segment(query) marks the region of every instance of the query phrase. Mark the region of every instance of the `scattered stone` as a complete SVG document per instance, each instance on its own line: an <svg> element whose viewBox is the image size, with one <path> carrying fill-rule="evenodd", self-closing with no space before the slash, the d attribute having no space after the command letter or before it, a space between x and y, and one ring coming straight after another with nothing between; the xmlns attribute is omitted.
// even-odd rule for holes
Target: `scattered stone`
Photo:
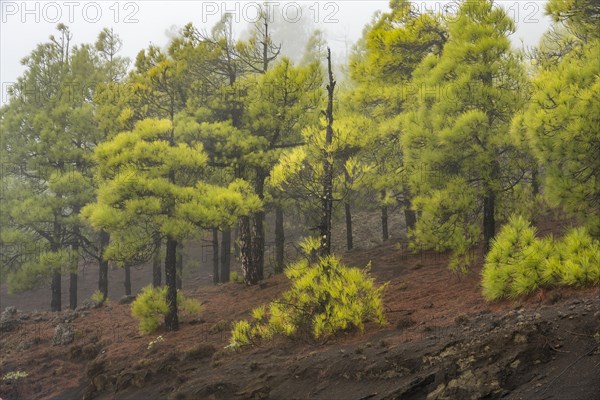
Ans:
<svg viewBox="0 0 600 400"><path fill-rule="evenodd" d="M78 311L82 311L87 310L99 308L102 304L102 303L96 301L91 299L86 299L81 306L77 308Z"/></svg>
<svg viewBox="0 0 600 400"><path fill-rule="evenodd" d="M16 316L17 315L17 311L16 307L9 306L4 310L0 316L0 332L7 332L12 331L16 329L20 323Z"/></svg>
<svg viewBox="0 0 600 400"><path fill-rule="evenodd" d="M74 330L72 325L65 323L61 323L56 326L54 331L53 342L54 345L67 345L73 342L74 338Z"/></svg>

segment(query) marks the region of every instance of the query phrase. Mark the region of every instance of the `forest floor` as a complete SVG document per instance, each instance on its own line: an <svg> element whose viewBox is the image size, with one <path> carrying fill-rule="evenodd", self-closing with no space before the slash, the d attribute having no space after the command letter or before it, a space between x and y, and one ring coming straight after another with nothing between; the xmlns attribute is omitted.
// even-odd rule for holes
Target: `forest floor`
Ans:
<svg viewBox="0 0 600 400"><path fill-rule="evenodd" d="M65 311L59 314L44 312L16 312L17 325L14 330L0 333L0 377L11 371L25 371L28 377L0 381L0 399L247 399L251 398L296 399L457 399L480 398L541 399L600 399L600 287L577 290L566 288L550 289L516 301L484 302L479 289L480 271L476 269L461 277L448 270L446 256L431 254L407 255L396 240L380 246L346 253L343 257L348 264L359 266L372 262L371 274L381 283L389 281L384 300L388 324L384 327L368 324L364 332L346 333L323 343L279 339L275 343L237 352L223 349L228 343L230 322L248 317L253 307L271 300L288 287L285 276L268 277L260 286L248 288L236 283L214 286L202 286L185 292L203 303L203 313L196 319L184 318L178 332L160 331L148 336L138 335L136 322L130 315L129 306L114 303L93 310ZM69 345L53 344L54 328L60 323L72 325L75 339ZM149 346L159 335L164 339Z"/></svg>

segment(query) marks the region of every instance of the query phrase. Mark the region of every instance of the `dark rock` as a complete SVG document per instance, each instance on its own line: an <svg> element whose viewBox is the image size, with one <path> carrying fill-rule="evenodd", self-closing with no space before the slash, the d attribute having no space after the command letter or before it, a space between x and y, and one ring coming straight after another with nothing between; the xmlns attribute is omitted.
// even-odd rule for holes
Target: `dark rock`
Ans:
<svg viewBox="0 0 600 400"><path fill-rule="evenodd" d="M20 321L17 317L17 308L10 306L5 309L0 316L0 332L7 332L15 330L19 325Z"/></svg>
<svg viewBox="0 0 600 400"><path fill-rule="evenodd" d="M72 325L65 323L60 323L55 327L53 339L53 344L58 345L66 345L72 343L74 339L74 329Z"/></svg>

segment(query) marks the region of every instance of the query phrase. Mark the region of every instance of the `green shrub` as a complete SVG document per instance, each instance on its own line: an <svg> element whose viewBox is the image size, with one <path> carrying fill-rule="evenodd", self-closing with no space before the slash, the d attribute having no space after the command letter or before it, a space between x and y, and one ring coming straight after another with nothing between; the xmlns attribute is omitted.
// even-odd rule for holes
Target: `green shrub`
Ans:
<svg viewBox="0 0 600 400"><path fill-rule="evenodd" d="M600 283L600 244L598 240L593 239L585 228L577 228L570 231L557 246L557 254L547 260L547 276L552 276L547 281L564 285L575 286L582 286Z"/></svg>
<svg viewBox="0 0 600 400"><path fill-rule="evenodd" d="M155 288L150 285L142 289L141 293L137 296L136 300L132 303L131 310L132 315L139 320L139 333L146 334L153 332L161 325L168 310L168 305L166 299L167 287L161 287ZM191 315L198 314L201 310L201 305L197 300L187 297L180 291L177 292L177 303L179 312Z"/></svg>
<svg viewBox="0 0 600 400"><path fill-rule="evenodd" d="M231 271L230 274L230 281L232 282L239 283L243 283L244 280L243 275L236 271Z"/></svg>
<svg viewBox="0 0 600 400"><path fill-rule="evenodd" d="M494 300L506 297L512 298L533 292L542 286L563 285L581 286L600 283L600 245L582 228L573 229L560 241L556 241L551 238L536 239L536 230L521 216L512 216L496 237L486 258L482 273L482 289L484 297L488 300Z"/></svg>
<svg viewBox="0 0 600 400"><path fill-rule="evenodd" d="M365 322L372 320L384 325L385 321L381 296L384 286L377 288L367 271L342 265L338 259L330 255L320 259L317 263L311 264L305 259L287 268L285 273L292 283L291 288L282 294L281 298L252 310L252 321L237 321L233 326L229 348L237 348L271 339L274 335L291 336L311 336L315 338L325 337L343 331L356 329L363 330Z"/></svg>
<svg viewBox="0 0 600 400"><path fill-rule="evenodd" d="M96 290L90 297L91 300L99 304L109 304L109 300L107 297L106 300L104 300L104 296L102 292L100 290Z"/></svg>
<svg viewBox="0 0 600 400"><path fill-rule="evenodd" d="M483 269L482 286L484 296L489 300L505 297L514 297L535 290L540 280L540 270L541 264L537 255L531 249L536 241L536 231L522 216L512 216L496 237L486 257L485 264Z"/></svg>

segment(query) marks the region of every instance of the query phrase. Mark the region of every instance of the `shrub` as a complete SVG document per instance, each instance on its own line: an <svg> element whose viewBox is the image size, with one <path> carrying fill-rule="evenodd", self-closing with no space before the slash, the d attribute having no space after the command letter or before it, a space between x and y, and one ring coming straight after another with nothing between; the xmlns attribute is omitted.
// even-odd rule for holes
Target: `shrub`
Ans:
<svg viewBox="0 0 600 400"><path fill-rule="evenodd" d="M358 329L362 331L366 321L375 321L381 324L385 323L381 295L385 285L377 288L367 271L342 265L338 259L329 255L312 264L307 260L303 260L289 267L285 273L292 283L291 288L282 294L281 298L252 310L252 321L243 320L234 323L229 348L237 348L271 339L274 335L291 336L311 336L315 338L330 336L337 332Z"/></svg>
<svg viewBox="0 0 600 400"><path fill-rule="evenodd" d="M230 281L232 282L239 283L243 283L244 280L243 275L236 271L231 271L230 274Z"/></svg>
<svg viewBox="0 0 600 400"><path fill-rule="evenodd" d="M486 258L482 273L482 289L484 297L488 300L494 300L506 297L512 298L533 292L542 286L563 285L581 286L600 283L600 246L597 240L593 239L583 227L572 230L560 241L556 241L551 238L536 239L536 230L521 216L512 216L496 237Z"/></svg>
<svg viewBox="0 0 600 400"><path fill-rule="evenodd" d="M96 290L90 297L91 300L98 304L109 304L109 301L107 297L105 301L104 298L104 296L102 292L100 290Z"/></svg>
<svg viewBox="0 0 600 400"><path fill-rule="evenodd" d="M140 333L147 334L155 331L161 324L168 311L168 305L166 299L167 287L161 287L155 288L150 285L142 289L141 293L137 296L136 300L132 303L131 310L132 315L139 320L139 329ZM178 310L190 315L197 314L201 311L201 305L197 300L186 297L180 290L177 294L177 300Z"/></svg>
<svg viewBox="0 0 600 400"><path fill-rule="evenodd" d="M600 284L600 244L598 240L593 239L585 228L577 228L570 231L557 246L557 254L547 260L547 271L548 281L560 284L574 286L584 286L590 284Z"/></svg>

